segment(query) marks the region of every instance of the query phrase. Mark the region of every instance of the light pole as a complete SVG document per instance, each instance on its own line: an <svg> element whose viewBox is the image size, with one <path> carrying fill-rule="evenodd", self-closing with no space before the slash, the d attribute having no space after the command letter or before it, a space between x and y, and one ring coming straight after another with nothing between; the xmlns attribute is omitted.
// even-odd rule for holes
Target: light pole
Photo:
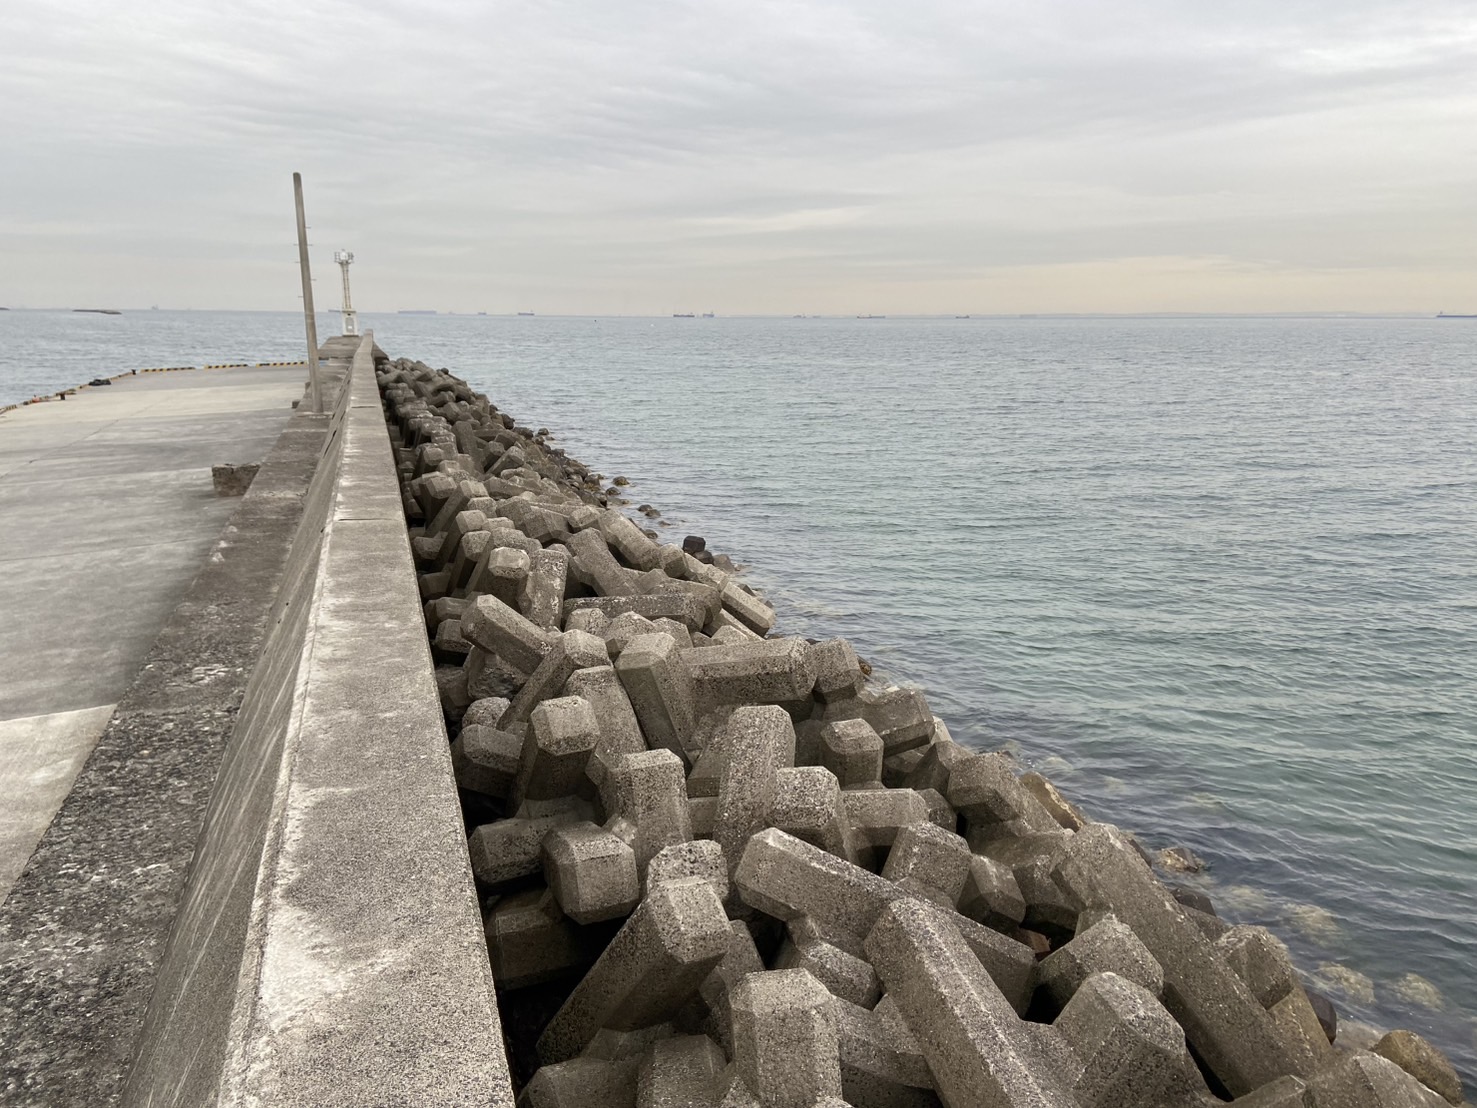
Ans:
<svg viewBox="0 0 1477 1108"><path fill-rule="evenodd" d="M301 174L295 171L293 177L300 264L310 380L312 409L315 414L323 414L323 406L318 355L318 348L307 240Z"/></svg>
<svg viewBox="0 0 1477 1108"><path fill-rule="evenodd" d="M350 288L349 267L355 258L351 251L335 251L334 260L342 270L342 308L341 306L343 334L347 336L358 336L356 313L352 306Z"/></svg>

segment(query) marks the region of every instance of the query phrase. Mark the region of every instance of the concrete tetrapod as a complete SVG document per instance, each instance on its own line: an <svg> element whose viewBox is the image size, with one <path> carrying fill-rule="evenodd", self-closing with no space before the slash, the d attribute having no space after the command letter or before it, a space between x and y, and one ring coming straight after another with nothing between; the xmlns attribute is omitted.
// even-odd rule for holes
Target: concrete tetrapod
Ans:
<svg viewBox="0 0 1477 1108"><path fill-rule="evenodd" d="M1187 1050L1183 1031L1149 991L1116 973L1105 972L1092 975L1077 990L1053 1026L1074 1050L1082 1066L1072 1082L1073 1093L1083 1108L1134 1108L1150 1104L1163 1108L1198 1108L1212 1097Z"/></svg>
<svg viewBox="0 0 1477 1108"><path fill-rule="evenodd" d="M1233 1095L1243 1095L1283 1075L1308 1076L1313 1060L1279 1035L1272 1018L1199 930L1189 920L1116 827L1093 823L1074 834L1052 876L1084 908L1106 908L1128 926L1163 969L1165 1005L1181 1026L1198 1056Z"/></svg>
<svg viewBox="0 0 1477 1108"><path fill-rule="evenodd" d="M732 864L736 865L750 836L765 826L775 794L777 770L793 760L795 739L793 725L788 714L776 705L740 707L730 718L728 727L731 737L727 757L720 774L717 812L712 836Z"/></svg>
<svg viewBox="0 0 1477 1108"><path fill-rule="evenodd" d="M615 670L629 698L650 748L664 748L670 750L688 764L690 760L687 744L692 734L697 718L690 682L677 657L680 648L669 635L653 633L639 636L629 643L616 661Z"/></svg>
<svg viewBox="0 0 1477 1108"><path fill-rule="evenodd" d="M1075 1103L1066 1086L990 976L948 920L920 901L899 901L886 906L866 941L866 952L923 1051L941 1096L951 1108L1071 1108Z"/></svg>
<svg viewBox="0 0 1477 1108"><path fill-rule="evenodd" d="M711 883L699 877L664 881L645 897L547 1026L538 1041L538 1054L544 1065L565 1061L579 1054L601 1028L632 1030L658 1023L677 1011L696 992L709 972L724 958L730 941L729 923Z"/></svg>
<svg viewBox="0 0 1477 1108"><path fill-rule="evenodd" d="M734 989L730 999L734 1062L740 1078L764 1108L812 1108L821 1098L842 1096L836 1024L829 993L810 973L800 968L748 974Z"/></svg>

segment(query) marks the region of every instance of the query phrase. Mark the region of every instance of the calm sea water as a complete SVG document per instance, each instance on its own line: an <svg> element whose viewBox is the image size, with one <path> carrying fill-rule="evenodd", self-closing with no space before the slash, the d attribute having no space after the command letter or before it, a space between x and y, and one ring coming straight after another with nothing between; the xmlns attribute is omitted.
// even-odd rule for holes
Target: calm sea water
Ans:
<svg viewBox="0 0 1477 1108"><path fill-rule="evenodd" d="M741 561L782 610L782 628L811 636L845 635L888 677L921 685L960 741L989 748L1009 744L1093 813L1138 832L1149 847L1186 844L1210 863L1201 881L1228 918L1271 926L1349 1018L1426 1033L1477 1081L1477 741L1477 476L1471 440L1477 409L1477 323L1453 320L718 320L364 316L385 349L457 371L529 426L548 426L576 458L632 480L631 502L657 505L675 537L696 532ZM289 314L132 313L119 318L0 312L0 402L140 365L292 359L301 351L301 320Z"/></svg>

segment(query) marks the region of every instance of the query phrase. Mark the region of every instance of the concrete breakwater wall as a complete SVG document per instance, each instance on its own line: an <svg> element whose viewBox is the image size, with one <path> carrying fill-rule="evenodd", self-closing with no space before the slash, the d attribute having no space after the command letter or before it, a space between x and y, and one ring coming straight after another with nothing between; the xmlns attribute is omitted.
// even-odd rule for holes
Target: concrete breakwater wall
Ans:
<svg viewBox="0 0 1477 1108"><path fill-rule="evenodd" d="M1007 756L959 747L918 690L873 687L846 641L811 642L775 634L775 613L737 579L678 546L662 544L604 501L596 475L447 373L402 360L379 368L440 694L518 1100L521 1105L1080 1105L1196 1105L1229 1099L1252 1106L1440 1105L1463 1097L1451 1067L1419 1037L1394 1031L1369 1051L1344 1049L1329 1005L1305 988L1284 947L1264 928L1226 925L1207 902L1165 887L1129 835L1085 816L1040 775L1020 774Z"/></svg>
<svg viewBox="0 0 1477 1108"><path fill-rule="evenodd" d="M122 1100L127 1105L288 1104L483 1105L511 1103L490 970L482 945L443 725L424 636L391 450L374 375L372 335L358 343L297 527L264 648L252 674L214 790Z"/></svg>

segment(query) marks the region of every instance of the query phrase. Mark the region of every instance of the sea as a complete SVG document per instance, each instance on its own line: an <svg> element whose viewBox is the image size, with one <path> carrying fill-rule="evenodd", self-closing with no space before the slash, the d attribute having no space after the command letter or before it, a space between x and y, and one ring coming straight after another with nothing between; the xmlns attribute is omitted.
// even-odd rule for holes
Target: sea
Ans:
<svg viewBox="0 0 1477 1108"><path fill-rule="evenodd" d="M1477 1081L1477 402L1477 320L1391 318L644 318L362 314L385 351L450 369L609 478L626 476L631 509L650 504L664 538L697 534L738 561L779 609L781 630L816 638L845 635L885 679L922 688L957 740L982 749L1009 749L1090 813L1133 831L1150 851L1184 845L1206 863L1202 874L1178 878L1207 892L1227 920L1265 925L1286 941L1311 983L1333 997L1346 1024L1415 1029L1449 1054L1470 1086ZM0 405L133 368L301 358L302 318L291 313L127 312L119 316L0 311ZM319 334L336 333L336 316L323 315Z"/></svg>

